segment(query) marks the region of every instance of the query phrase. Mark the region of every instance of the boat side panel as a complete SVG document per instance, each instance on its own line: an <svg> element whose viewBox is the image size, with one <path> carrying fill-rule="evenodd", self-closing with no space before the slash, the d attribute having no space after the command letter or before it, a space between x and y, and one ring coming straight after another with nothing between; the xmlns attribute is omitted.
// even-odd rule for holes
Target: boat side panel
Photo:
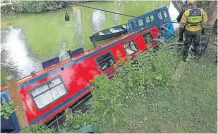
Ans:
<svg viewBox="0 0 218 134"><path fill-rule="evenodd" d="M80 98L88 92L88 90L81 94L77 95L76 94L78 93L83 89L90 85L90 80L91 80L97 75L101 73L94 62L91 57L87 59L86 59L75 64L67 68L64 68L64 70L50 75L26 87L21 89L20 91L24 104L25 108L27 112L28 121L31 122L35 119L39 117L39 115L42 115L48 111L52 110L56 106L60 105L63 102L71 97L71 96L76 95L73 99L75 100L70 100L68 101L73 102L76 100ZM41 109L37 108L36 104L35 104L33 99L30 94L30 90L37 87L38 86L58 76L60 76L64 83L67 89L67 94L66 94L57 100L53 102L44 108ZM51 113L53 114L48 116L51 116L53 115L58 112ZM62 110L58 110L59 113ZM71 103L67 104L70 105L70 104ZM68 103L67 101L66 104Z"/></svg>

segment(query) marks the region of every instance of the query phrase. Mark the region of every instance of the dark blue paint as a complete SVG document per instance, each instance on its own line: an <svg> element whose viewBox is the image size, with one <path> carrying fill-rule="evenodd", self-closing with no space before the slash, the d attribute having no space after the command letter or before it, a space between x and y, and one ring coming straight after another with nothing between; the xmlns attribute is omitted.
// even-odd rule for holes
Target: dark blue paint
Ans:
<svg viewBox="0 0 218 134"><path fill-rule="evenodd" d="M71 58L77 55L84 53L84 49L83 48L79 48L75 50L73 50L70 54L70 58Z"/></svg>
<svg viewBox="0 0 218 134"><path fill-rule="evenodd" d="M47 68L53 65L58 63L59 61L59 57L54 57L56 58L53 58L42 63L43 69Z"/></svg>
<svg viewBox="0 0 218 134"><path fill-rule="evenodd" d="M16 114L14 111L13 113L11 113L9 117L13 123L16 129L12 132L15 133L16 133L20 131L20 127L17 119ZM7 102L9 102L9 98L7 97L9 97L9 93L7 89L6 91L1 92L1 99L3 99ZM6 121L5 123L3 119L1 123L3 124L6 123Z"/></svg>
<svg viewBox="0 0 218 134"><path fill-rule="evenodd" d="M154 20L154 21L148 22L146 22L146 18L150 16L153 16L154 17L154 13L153 12L149 12L147 13L142 15L135 18L133 18L129 20L128 21L128 32L132 32L137 31L141 29L149 29L151 27L156 26L158 25L155 25L155 17ZM143 23L143 25L139 25L139 21L142 21Z"/></svg>
<svg viewBox="0 0 218 134"><path fill-rule="evenodd" d="M168 30L171 32L170 34L168 31L164 30L162 30L165 41L166 40L167 40L174 36L171 33L176 33L174 31L173 25L170 23L171 24L166 24L166 23L171 21L170 15L169 14L168 9L167 7L163 7L158 9L157 9L142 15L131 19L128 22L128 32L132 32L137 31L141 29L148 29L154 26L157 26L161 31L161 27L165 26ZM146 19L150 19L149 18L151 15L153 18L154 19L149 21L151 22L146 22ZM160 13L162 17L161 20L158 15ZM139 21L143 22L141 26L139 23ZM166 17L165 15L166 13Z"/></svg>
<svg viewBox="0 0 218 134"><path fill-rule="evenodd" d="M192 8L194 9L190 9L190 16L201 16L201 12L200 8Z"/></svg>

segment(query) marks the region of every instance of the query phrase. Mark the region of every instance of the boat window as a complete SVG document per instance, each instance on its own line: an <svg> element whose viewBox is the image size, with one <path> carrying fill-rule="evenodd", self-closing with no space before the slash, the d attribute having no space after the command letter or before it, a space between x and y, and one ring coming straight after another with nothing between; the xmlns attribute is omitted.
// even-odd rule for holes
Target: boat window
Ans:
<svg viewBox="0 0 218 134"><path fill-rule="evenodd" d="M132 21L134 22L131 22L132 27L134 28L138 26L136 22L137 21Z"/></svg>
<svg viewBox="0 0 218 134"><path fill-rule="evenodd" d="M159 19L163 19L163 17L160 11L158 14Z"/></svg>
<svg viewBox="0 0 218 134"><path fill-rule="evenodd" d="M154 21L154 16L152 15L148 16L147 16L145 21L146 23L150 23L150 22Z"/></svg>
<svg viewBox="0 0 218 134"><path fill-rule="evenodd" d="M167 12L165 11L163 11L164 17L167 18L168 18Z"/></svg>
<svg viewBox="0 0 218 134"><path fill-rule="evenodd" d="M153 38L153 37L150 32L145 34L144 33L143 38L146 43L147 44L151 43L151 42Z"/></svg>
<svg viewBox="0 0 218 134"><path fill-rule="evenodd" d="M110 67L114 64L115 64L115 60L111 52L107 52L109 53L106 53L102 55L97 57L96 60L96 61L98 65L102 72L103 71L104 71Z"/></svg>
<svg viewBox="0 0 218 134"><path fill-rule="evenodd" d="M134 41L129 41L128 43L124 44L124 48L127 54L127 55L131 55L132 54L138 50Z"/></svg>
<svg viewBox="0 0 218 134"><path fill-rule="evenodd" d="M53 102L61 97L67 93L67 91L61 79L60 78L59 76L58 78L56 78L30 91L31 95L37 106L37 107L41 109L42 108Z"/></svg>
<svg viewBox="0 0 218 134"><path fill-rule="evenodd" d="M144 25L142 20L140 20L142 19L138 20L139 26L143 26Z"/></svg>

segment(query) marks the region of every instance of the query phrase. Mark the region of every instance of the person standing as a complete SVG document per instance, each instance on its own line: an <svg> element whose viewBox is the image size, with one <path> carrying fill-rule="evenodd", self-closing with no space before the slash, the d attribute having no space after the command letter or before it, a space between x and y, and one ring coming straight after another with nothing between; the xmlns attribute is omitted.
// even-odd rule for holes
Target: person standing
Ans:
<svg viewBox="0 0 218 134"><path fill-rule="evenodd" d="M184 35L185 35L184 47L183 52L183 60L185 61L188 55L188 51L189 47L193 39L194 46L194 50L193 50L196 55L196 49L200 42L200 37L202 32L203 35L204 29L205 25L206 26L208 18L207 17L207 13L202 9L197 7L196 5L196 1L194 0L188 0L187 2L188 8L183 14L180 23L180 29L185 29Z"/></svg>

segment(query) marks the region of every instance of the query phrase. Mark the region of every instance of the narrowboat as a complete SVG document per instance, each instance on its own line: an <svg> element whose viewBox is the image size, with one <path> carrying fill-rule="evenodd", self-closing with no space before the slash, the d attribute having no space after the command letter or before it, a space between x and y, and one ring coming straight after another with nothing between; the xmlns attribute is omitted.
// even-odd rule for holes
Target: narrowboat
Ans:
<svg viewBox="0 0 218 134"><path fill-rule="evenodd" d="M91 87L94 85L90 82L98 75L105 74L109 78L115 75L118 71L119 66L113 66L118 63L121 58L127 60L127 56L135 56L137 52L146 51L153 38L154 40L162 36L166 39L170 38L166 31L164 32L161 26L165 24L162 23L165 20L170 21L170 18L167 7L163 7L128 21L127 32L118 37L99 46L95 46L92 50L84 50L82 47L73 51L68 51L69 55L68 59L61 61L56 57L42 63L43 68L44 69L38 72L34 72L30 75L17 81L19 86L20 94L26 114L29 124L36 124L41 122L45 123L49 121L58 114L62 112L67 108L74 104L91 92ZM10 123L14 126L9 129L3 125L1 127L1 132L19 132L20 128L15 113L12 113L8 120L1 118L3 124ZM1 98L7 101L11 100L6 86L1 88ZM160 15L163 17L160 24ZM120 55L116 55L119 50ZM174 31L171 27L171 31L174 32ZM171 22L168 24L172 26ZM154 44L152 47L156 47ZM6 125L10 127L10 124Z"/></svg>

